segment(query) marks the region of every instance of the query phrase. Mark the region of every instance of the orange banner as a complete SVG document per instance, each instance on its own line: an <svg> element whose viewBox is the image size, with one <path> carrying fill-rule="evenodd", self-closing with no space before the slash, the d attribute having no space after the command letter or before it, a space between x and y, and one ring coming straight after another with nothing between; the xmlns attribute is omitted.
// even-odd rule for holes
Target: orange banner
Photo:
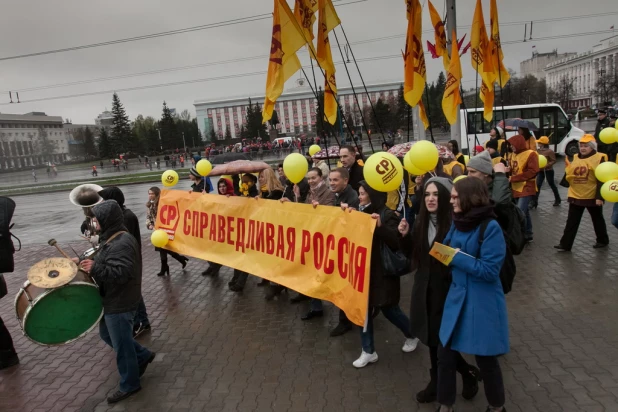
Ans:
<svg viewBox="0 0 618 412"><path fill-rule="evenodd" d="M354 211L349 213L335 207L319 206L315 209L309 205L239 197L229 197L180 191L162 190L159 203L156 228L166 230L170 240L165 248L183 254L225 265L277 283L314 298L330 301L343 310L351 321L358 325L364 325L366 319L368 304L371 248L375 222L368 214Z"/></svg>

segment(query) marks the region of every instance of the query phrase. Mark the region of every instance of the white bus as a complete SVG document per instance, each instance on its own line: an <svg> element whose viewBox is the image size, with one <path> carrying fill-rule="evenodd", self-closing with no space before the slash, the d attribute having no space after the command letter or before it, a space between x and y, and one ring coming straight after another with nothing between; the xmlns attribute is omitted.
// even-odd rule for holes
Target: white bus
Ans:
<svg viewBox="0 0 618 412"><path fill-rule="evenodd" d="M461 153L469 153L468 144L473 147L479 144L483 146L489 138L489 133L492 127L503 119L503 112L506 119L518 118L532 122L538 127L538 131L533 132L536 137L548 136L554 151L558 154L572 156L578 153L578 141L586 133L573 125L559 104L531 104L529 105L505 106L503 111L501 106L494 109L494 122L488 124L483 117L483 108L477 108L460 111L461 119ZM515 131L509 131L505 134L510 137L518 133Z"/></svg>

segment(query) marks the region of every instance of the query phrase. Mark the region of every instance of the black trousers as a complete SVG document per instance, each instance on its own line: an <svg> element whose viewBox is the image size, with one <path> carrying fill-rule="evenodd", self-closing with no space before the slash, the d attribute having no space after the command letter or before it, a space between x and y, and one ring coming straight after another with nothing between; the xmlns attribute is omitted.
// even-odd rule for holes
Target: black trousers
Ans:
<svg viewBox="0 0 618 412"><path fill-rule="evenodd" d="M352 325L352 323L347 317L347 316L344 311L340 309L339 312L339 323L342 324ZM368 315L371 316L371 315L372 314Z"/></svg>
<svg viewBox="0 0 618 412"><path fill-rule="evenodd" d="M537 187L537 191L535 200L538 204L538 200L540 193L540 191L544 181L547 180L548 184L553 192L556 204L561 202L561 201L557 186L556 186L554 178L555 173L553 169L551 170L541 170L537 175L536 179Z"/></svg>
<svg viewBox="0 0 618 412"><path fill-rule="evenodd" d="M168 255L169 255L181 263L183 262L183 256L175 252L167 250L161 249L159 249L160 257L162 266L163 265L167 265L168 263Z"/></svg>
<svg viewBox="0 0 618 412"><path fill-rule="evenodd" d="M609 240L606 224L603 215L603 210L602 206L594 206L588 207L580 206L570 203L566 225L563 235L560 241L561 246L568 250L572 248L585 208L587 209L591 217L596 237L597 243L608 244Z"/></svg>
<svg viewBox="0 0 618 412"><path fill-rule="evenodd" d="M470 372L470 366L459 352L453 351L455 353L456 371L463 375ZM438 368L438 346L430 346L429 348L431 367L437 374Z"/></svg>
<svg viewBox="0 0 618 412"><path fill-rule="evenodd" d="M458 356L462 356L457 352L441 345L438 348L438 382L437 399L440 404L448 406L454 405L456 397L456 377ZM495 408L503 407L505 401L504 385L502 375L497 356L483 356L475 355L476 362L483 380L486 397L489 405Z"/></svg>
<svg viewBox="0 0 618 412"><path fill-rule="evenodd" d="M0 357L4 354L14 354L15 350L13 344L12 338L1 317L0 318Z"/></svg>

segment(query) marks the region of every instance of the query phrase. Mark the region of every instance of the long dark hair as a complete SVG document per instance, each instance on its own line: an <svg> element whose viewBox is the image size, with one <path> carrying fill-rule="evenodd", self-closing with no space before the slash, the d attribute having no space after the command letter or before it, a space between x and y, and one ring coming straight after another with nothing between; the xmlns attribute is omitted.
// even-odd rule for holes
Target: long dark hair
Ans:
<svg viewBox="0 0 618 412"><path fill-rule="evenodd" d="M430 223L430 213L427 209L424 198L425 190L423 190L423 197L420 201L420 209L412 235L416 243L412 253L412 261L413 267L418 267L422 258L428 254L430 249L428 242L428 227ZM451 227L452 217L452 207L450 203L450 193L445 187L440 184L435 182L430 182L436 186L438 190L437 231L434 242L442 242Z"/></svg>
<svg viewBox="0 0 618 412"><path fill-rule="evenodd" d="M160 190L159 188L155 186L150 188L149 191L152 191L155 195L154 204L156 209L158 206L160 195ZM150 199L146 205L148 207L150 207Z"/></svg>
<svg viewBox="0 0 618 412"><path fill-rule="evenodd" d="M532 135L529 129L527 128L521 127L522 131L522 135L524 136L526 140L530 139L531 136L532 138Z"/></svg>
<svg viewBox="0 0 618 412"><path fill-rule="evenodd" d="M490 130L494 130L496 134L496 140L503 139L505 138L501 135L501 134L498 128L496 127L494 127Z"/></svg>
<svg viewBox="0 0 618 412"><path fill-rule="evenodd" d="M454 186L455 189L459 198L459 203L461 211L461 214L465 214L475 207L486 206L490 204L491 202L488 189L486 183L479 179L471 178L459 180Z"/></svg>
<svg viewBox="0 0 618 412"><path fill-rule="evenodd" d="M450 140L448 143L452 145L453 149L452 151L454 155L460 154L460 151L458 142L455 140Z"/></svg>

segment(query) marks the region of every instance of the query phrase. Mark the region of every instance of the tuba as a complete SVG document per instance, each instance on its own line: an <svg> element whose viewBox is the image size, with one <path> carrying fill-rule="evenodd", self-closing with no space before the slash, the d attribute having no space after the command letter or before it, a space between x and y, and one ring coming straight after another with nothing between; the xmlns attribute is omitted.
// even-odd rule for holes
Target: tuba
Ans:
<svg viewBox="0 0 618 412"><path fill-rule="evenodd" d="M70 192L69 198L71 203L79 207L81 207L88 223L85 236L90 237L96 233L96 228L92 221L92 215L91 208L102 201L102 197L97 193L104 189L100 186L95 184L83 184L76 187Z"/></svg>

